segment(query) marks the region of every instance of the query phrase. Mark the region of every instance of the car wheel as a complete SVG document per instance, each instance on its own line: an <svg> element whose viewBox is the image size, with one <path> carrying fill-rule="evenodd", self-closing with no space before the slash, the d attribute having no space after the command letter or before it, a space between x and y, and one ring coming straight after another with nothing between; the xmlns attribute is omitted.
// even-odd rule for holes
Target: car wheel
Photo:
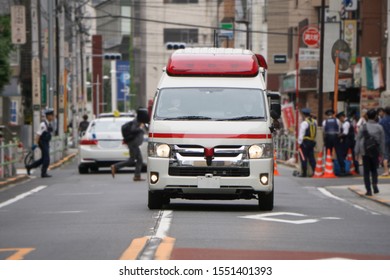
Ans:
<svg viewBox="0 0 390 280"><path fill-rule="evenodd" d="M157 209L161 209L164 201L163 196L161 192L155 192L149 191L148 194L148 208L151 210Z"/></svg>
<svg viewBox="0 0 390 280"><path fill-rule="evenodd" d="M99 167L91 167L90 170L95 173L99 172Z"/></svg>
<svg viewBox="0 0 390 280"><path fill-rule="evenodd" d="M80 166L78 168L79 174L88 174L88 167Z"/></svg>
<svg viewBox="0 0 390 280"><path fill-rule="evenodd" d="M269 211L273 210L274 204L274 189L272 189L272 191L268 193L262 192L263 193L258 193L258 196L259 210L264 211Z"/></svg>

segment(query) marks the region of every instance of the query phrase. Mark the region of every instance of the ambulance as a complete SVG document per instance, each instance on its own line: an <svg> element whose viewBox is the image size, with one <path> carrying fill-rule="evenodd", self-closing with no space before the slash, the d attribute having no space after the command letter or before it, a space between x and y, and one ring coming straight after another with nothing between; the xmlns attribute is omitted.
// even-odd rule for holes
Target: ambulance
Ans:
<svg viewBox="0 0 390 280"><path fill-rule="evenodd" d="M210 200L239 199L257 199L259 210L269 211L273 209L274 203L274 148L273 143L274 119L280 118L280 94L267 92L264 80L265 60L248 50L219 48L189 48L177 50L172 54L159 82L152 109L149 130L148 157L148 209L160 209L172 199L206 199Z"/></svg>

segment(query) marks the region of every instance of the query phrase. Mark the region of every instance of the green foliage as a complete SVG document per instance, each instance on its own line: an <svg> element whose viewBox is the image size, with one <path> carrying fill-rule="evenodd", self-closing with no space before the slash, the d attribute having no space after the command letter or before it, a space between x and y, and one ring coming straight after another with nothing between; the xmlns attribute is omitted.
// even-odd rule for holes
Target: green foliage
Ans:
<svg viewBox="0 0 390 280"><path fill-rule="evenodd" d="M11 31L10 16L0 16L0 93L3 88L9 81L11 74L10 66L9 61L9 56L12 49L11 35Z"/></svg>

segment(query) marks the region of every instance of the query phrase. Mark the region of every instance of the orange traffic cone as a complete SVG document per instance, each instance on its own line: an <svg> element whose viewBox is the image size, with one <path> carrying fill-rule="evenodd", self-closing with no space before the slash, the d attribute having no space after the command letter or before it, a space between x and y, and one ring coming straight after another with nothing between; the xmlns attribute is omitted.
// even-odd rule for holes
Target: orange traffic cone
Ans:
<svg viewBox="0 0 390 280"><path fill-rule="evenodd" d="M276 155L276 149L274 152L274 176L279 176L280 175L277 168Z"/></svg>
<svg viewBox="0 0 390 280"><path fill-rule="evenodd" d="M358 174L355 169L354 160L352 156L352 151L350 147L348 150L347 159L350 163L350 174L352 175L356 175Z"/></svg>
<svg viewBox="0 0 390 280"><path fill-rule="evenodd" d="M323 176L321 177L324 178L337 178L334 173L333 163L332 159L331 152L330 150L327 150L326 162L325 167L325 171Z"/></svg>
<svg viewBox="0 0 390 280"><path fill-rule="evenodd" d="M323 153L322 151L318 154L317 159L317 161L315 170L314 174L312 178L320 178L324 174L323 165Z"/></svg>

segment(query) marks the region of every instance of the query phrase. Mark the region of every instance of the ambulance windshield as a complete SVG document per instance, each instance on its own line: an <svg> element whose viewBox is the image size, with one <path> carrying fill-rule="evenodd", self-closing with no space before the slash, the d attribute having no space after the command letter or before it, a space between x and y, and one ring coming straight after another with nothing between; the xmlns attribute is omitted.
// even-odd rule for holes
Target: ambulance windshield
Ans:
<svg viewBox="0 0 390 280"><path fill-rule="evenodd" d="M160 91L158 97L156 111L154 117L157 120L206 120L225 121L260 120L266 120L266 115L264 93L261 89L235 88L165 88Z"/></svg>

